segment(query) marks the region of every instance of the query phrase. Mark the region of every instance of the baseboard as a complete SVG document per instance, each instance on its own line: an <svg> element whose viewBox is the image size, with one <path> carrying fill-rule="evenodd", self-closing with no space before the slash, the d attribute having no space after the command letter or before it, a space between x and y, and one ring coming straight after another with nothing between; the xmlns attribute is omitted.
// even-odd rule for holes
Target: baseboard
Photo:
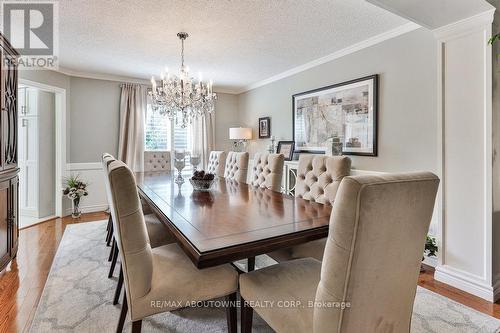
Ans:
<svg viewBox="0 0 500 333"><path fill-rule="evenodd" d="M480 277L458 270L446 265L441 266L437 266L434 275L434 279L479 297L491 302L495 302L495 296L494 287L487 284ZM498 292L500 295L500 290Z"/></svg>
<svg viewBox="0 0 500 333"><path fill-rule="evenodd" d="M80 208L83 214L84 213L88 213L105 211L109 208L108 205L109 204L100 204L98 205L93 205L81 206ZM66 213L65 216L71 215L72 211L72 209L71 208L67 208L65 212Z"/></svg>
<svg viewBox="0 0 500 333"><path fill-rule="evenodd" d="M438 262L437 257L432 257L424 256L425 259L424 259L423 263L429 266L436 268L438 266Z"/></svg>

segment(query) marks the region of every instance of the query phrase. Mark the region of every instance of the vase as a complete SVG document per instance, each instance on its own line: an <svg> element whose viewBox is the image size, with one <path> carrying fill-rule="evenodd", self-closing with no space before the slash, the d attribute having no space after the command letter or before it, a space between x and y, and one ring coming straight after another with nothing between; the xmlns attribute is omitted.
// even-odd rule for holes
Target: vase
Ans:
<svg viewBox="0 0 500 333"><path fill-rule="evenodd" d="M82 214L79 206L80 202L80 198L74 198L72 201L72 218L79 218L81 215Z"/></svg>

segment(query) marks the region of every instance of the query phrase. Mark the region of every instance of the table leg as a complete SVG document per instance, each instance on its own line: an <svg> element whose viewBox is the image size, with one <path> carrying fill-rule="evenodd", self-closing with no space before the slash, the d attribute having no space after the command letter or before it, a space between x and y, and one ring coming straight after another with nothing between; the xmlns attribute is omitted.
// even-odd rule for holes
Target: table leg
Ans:
<svg viewBox="0 0 500 333"><path fill-rule="evenodd" d="M255 267L255 257L250 257L252 258L248 258L247 264L248 272L254 271Z"/></svg>

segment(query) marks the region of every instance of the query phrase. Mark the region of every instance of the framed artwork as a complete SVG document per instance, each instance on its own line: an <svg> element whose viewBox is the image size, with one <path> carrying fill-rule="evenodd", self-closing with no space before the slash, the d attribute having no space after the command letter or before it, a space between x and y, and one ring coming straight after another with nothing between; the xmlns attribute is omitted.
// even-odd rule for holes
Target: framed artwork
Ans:
<svg viewBox="0 0 500 333"><path fill-rule="evenodd" d="M327 150L325 143L331 139L339 139L342 143L342 155L377 156L377 124L378 102L378 74L293 95L292 100L293 124L293 135L296 152L323 153Z"/></svg>
<svg viewBox="0 0 500 333"><path fill-rule="evenodd" d="M259 118L259 138L270 138L271 136L271 122L270 117L262 117L264 118Z"/></svg>
<svg viewBox="0 0 500 333"><path fill-rule="evenodd" d="M277 153L280 154L280 153L284 155L286 161L290 161L293 159L294 149L295 144L294 141L279 141L278 144L277 149Z"/></svg>

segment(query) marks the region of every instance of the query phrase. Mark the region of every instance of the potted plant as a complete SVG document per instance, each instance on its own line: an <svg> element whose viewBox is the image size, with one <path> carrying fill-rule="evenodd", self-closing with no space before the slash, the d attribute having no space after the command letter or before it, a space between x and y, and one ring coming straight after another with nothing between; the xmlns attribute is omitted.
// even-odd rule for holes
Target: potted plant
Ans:
<svg viewBox="0 0 500 333"><path fill-rule="evenodd" d="M72 200L72 218L79 218L81 215L80 207L79 206L81 197L88 195L87 186L89 185L85 182L80 180L78 175L72 175L65 179L65 183L66 187L62 193Z"/></svg>
<svg viewBox="0 0 500 333"><path fill-rule="evenodd" d="M423 255L422 260L423 262L425 258L425 254L428 257L436 257L436 254L438 250L438 245L437 247L436 239L427 235L426 238L425 246L424 251L424 257ZM422 266L421 269L422 272L424 270Z"/></svg>

